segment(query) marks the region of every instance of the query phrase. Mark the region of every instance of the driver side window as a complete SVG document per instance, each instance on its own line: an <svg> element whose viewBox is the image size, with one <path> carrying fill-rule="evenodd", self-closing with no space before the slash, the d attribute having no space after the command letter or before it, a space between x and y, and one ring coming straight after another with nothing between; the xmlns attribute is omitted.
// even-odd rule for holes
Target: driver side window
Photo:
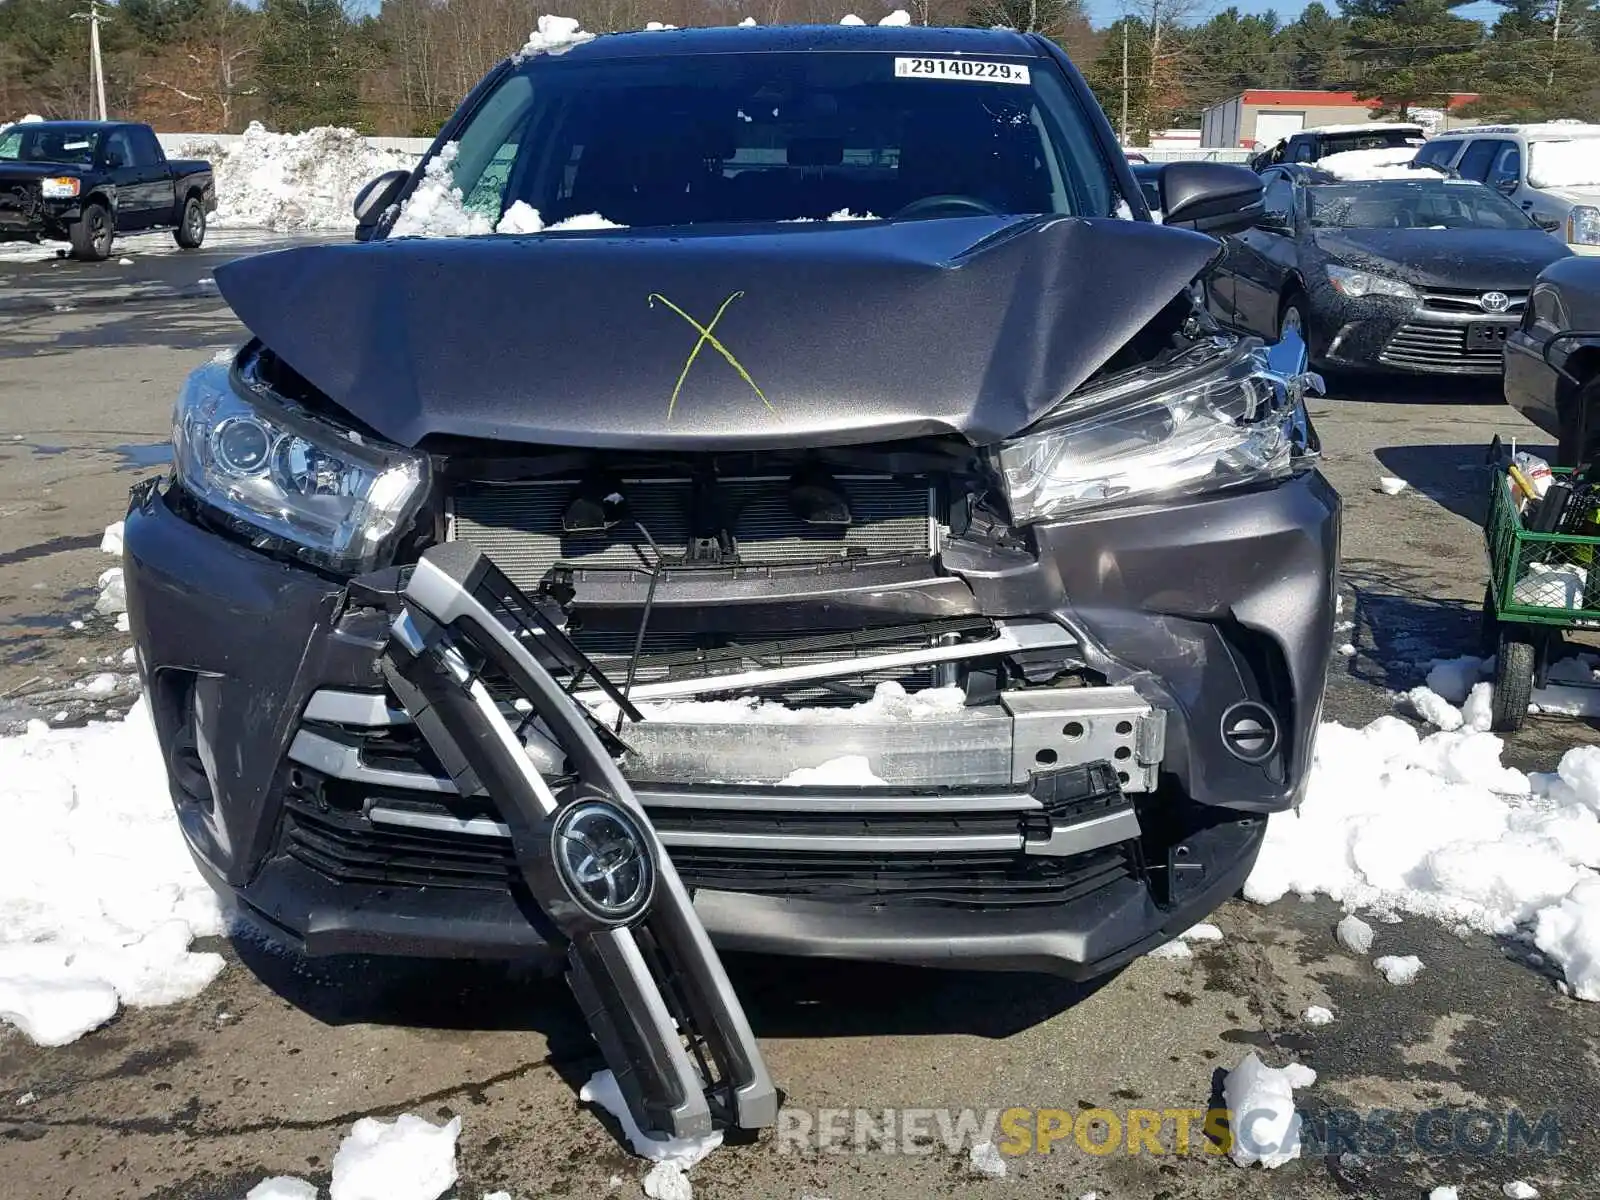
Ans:
<svg viewBox="0 0 1600 1200"><path fill-rule="evenodd" d="M106 166L113 169L129 167L135 163L131 143L125 130L116 130L108 136L104 152Z"/></svg>
<svg viewBox="0 0 1600 1200"><path fill-rule="evenodd" d="M1509 191L1514 189L1521 180L1521 156L1519 147L1514 143L1506 143L1492 164L1487 182L1490 186Z"/></svg>

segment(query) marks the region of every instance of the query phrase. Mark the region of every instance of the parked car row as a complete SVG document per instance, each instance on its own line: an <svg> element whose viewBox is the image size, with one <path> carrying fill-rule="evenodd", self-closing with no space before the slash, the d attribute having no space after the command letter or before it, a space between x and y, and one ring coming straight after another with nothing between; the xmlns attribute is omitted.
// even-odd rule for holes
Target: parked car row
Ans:
<svg viewBox="0 0 1600 1200"><path fill-rule="evenodd" d="M1273 340L1291 329L1302 331L1314 366L1326 371L1502 377L1507 401L1557 440L1562 464L1584 462L1600 449L1600 249L1600 125L1553 124L1481 126L1449 132L1420 143L1410 165L1440 173L1417 171L1417 178L1340 178L1316 163L1352 147L1350 129L1304 131L1251 160L1264 180L1263 213L1252 227L1224 237L1225 252L1204 285L1209 310L1223 324ZM1362 149L1402 148L1421 127L1383 126L1371 131ZM1142 185L1154 189L1160 168L1137 167Z"/></svg>

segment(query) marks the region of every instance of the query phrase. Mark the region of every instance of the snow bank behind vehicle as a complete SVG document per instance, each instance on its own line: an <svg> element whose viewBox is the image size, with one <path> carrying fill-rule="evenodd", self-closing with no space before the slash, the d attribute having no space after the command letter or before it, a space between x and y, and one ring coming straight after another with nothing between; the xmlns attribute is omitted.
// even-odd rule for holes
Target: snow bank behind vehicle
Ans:
<svg viewBox="0 0 1600 1200"><path fill-rule="evenodd" d="M261 228L279 231L326 229L354 229L353 200L360 188L383 171L415 169L416 157L405 152L374 147L363 135L346 128L320 127L296 134L273 133L253 121L241 138L227 145L208 138L194 138L178 146L176 156L211 161L216 179L218 209L210 221L215 228Z"/></svg>

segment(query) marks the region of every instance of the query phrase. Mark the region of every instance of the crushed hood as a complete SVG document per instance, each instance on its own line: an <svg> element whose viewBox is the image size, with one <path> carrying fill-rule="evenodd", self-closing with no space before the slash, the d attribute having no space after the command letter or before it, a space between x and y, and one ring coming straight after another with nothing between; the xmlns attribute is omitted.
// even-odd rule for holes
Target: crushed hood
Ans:
<svg viewBox="0 0 1600 1200"><path fill-rule="evenodd" d="M420 239L291 249L236 261L215 270L219 290L247 327L309 382L375 431L405 446L439 435L602 448L645 447L697 450L831 445L955 432L984 445L1022 430L1093 373L1206 266L1219 249L1212 238L1140 222L1050 217L956 219L751 230L741 227L512 238Z"/></svg>
<svg viewBox="0 0 1600 1200"><path fill-rule="evenodd" d="M1537 229L1500 231L1484 229L1343 229L1317 231L1313 236L1319 249L1338 261L1392 276L1417 286L1464 290L1525 292L1543 267L1571 253L1560 239Z"/></svg>

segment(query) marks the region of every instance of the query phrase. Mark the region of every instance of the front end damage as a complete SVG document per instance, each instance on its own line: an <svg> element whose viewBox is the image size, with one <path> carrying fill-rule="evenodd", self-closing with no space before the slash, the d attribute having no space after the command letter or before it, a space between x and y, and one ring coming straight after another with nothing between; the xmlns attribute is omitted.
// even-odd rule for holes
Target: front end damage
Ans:
<svg viewBox="0 0 1600 1200"><path fill-rule="evenodd" d="M179 481L137 493L124 531L130 614L183 829L205 873L262 923L306 951L512 957L541 949L542 937L517 909L512 829L489 795L462 794L378 669L388 622L373 581L434 545L461 542L483 551L521 589L560 609L570 640L627 694L641 721L580 680L573 694L618 732L621 769L719 948L1088 976L1110 969L1187 927L1238 888L1254 861L1269 813L1293 806L1306 780L1332 634L1340 504L1315 467L1297 376L1205 328L1186 291L1133 326L1090 381L1004 444L979 445L959 430L896 436L688 443L640 432L625 449L435 432L418 440L419 496L376 555L344 569ZM222 386L284 405L273 419L312 438L314 421L352 421L277 352L251 345ZM1230 477L1191 477L1192 449L1225 434ZM561 774L563 750L530 728L525 749L542 772ZM357 439L365 455L384 433L367 426Z"/></svg>

